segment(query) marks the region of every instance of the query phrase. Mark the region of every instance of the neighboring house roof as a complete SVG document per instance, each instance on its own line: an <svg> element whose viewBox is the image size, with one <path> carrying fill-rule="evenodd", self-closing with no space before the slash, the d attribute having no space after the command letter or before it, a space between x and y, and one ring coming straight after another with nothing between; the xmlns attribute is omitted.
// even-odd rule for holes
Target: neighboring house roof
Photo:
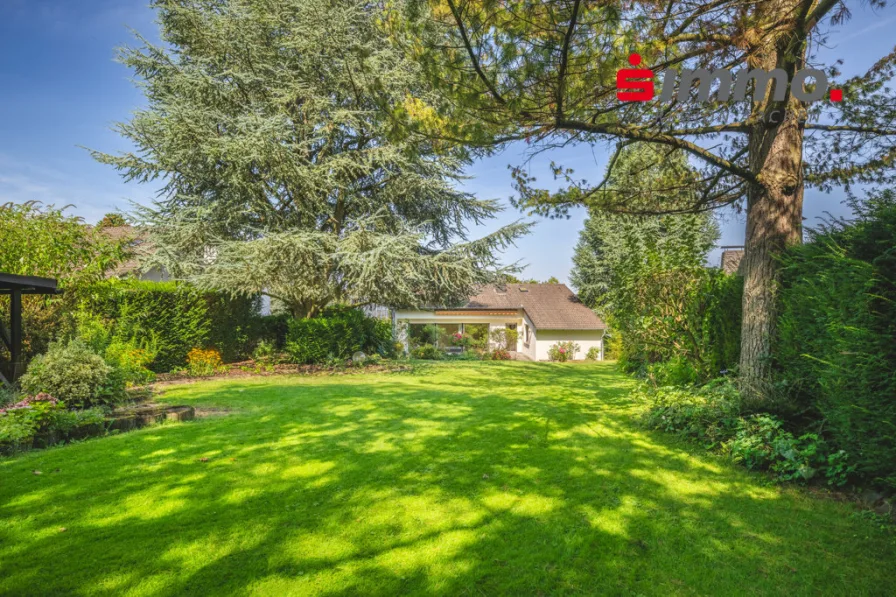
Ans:
<svg viewBox="0 0 896 597"><path fill-rule="evenodd" d="M148 241L148 236L146 232L128 225L123 226L112 226L99 229L98 231L112 241L122 241L128 254L126 259L107 275L111 277L120 277L130 274L139 274L141 269L140 259L154 252L154 245Z"/></svg>
<svg viewBox="0 0 896 597"><path fill-rule="evenodd" d="M481 309L523 309L537 329L587 330L606 329L606 325L592 310L585 306L565 284L507 284L501 287L489 286L482 288L478 294L472 297L463 308L472 310Z"/></svg>
<svg viewBox="0 0 896 597"><path fill-rule="evenodd" d="M727 274L740 274L740 267L745 251L741 248L739 249L727 249L722 252L720 268Z"/></svg>

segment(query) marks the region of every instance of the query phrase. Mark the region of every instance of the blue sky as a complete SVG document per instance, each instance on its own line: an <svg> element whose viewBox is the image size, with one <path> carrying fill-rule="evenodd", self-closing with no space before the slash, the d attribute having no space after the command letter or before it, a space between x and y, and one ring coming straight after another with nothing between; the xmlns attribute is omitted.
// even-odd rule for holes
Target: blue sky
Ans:
<svg viewBox="0 0 896 597"><path fill-rule="evenodd" d="M143 103L143 97L130 80L130 72L114 61L116 46L134 42L131 28L151 39L158 38L152 12L143 0L0 0L0 203L34 200L60 205L74 204L72 212L91 222L116 209L128 210L129 201L149 202L156 190L150 186L124 183L112 168L94 162L81 146L113 152L129 149L128 144L110 129L114 122L127 119L131 111ZM866 3L848 2L854 18L841 27L821 55L822 59L843 58L843 73L851 74L865 70L874 60L891 51L896 40L896 8L874 11ZM568 220L538 219L535 231L506 253L506 260L529 264L523 275L543 280L553 275L566 282L574 246L585 215L580 209ZM466 189L480 196L505 200L513 193L508 165L522 162L522 147L512 147L502 154L474 163ZM577 176L598 180L606 162L607 146L567 148L562 155L547 154L532 161L531 170L540 180L549 181L547 165L553 158L576 169ZM826 194L810 190L805 197L805 216L809 225L826 212L843 215L842 193ZM744 221L730 214L723 216L721 245L743 243ZM476 234L522 217L508 204L503 216Z"/></svg>

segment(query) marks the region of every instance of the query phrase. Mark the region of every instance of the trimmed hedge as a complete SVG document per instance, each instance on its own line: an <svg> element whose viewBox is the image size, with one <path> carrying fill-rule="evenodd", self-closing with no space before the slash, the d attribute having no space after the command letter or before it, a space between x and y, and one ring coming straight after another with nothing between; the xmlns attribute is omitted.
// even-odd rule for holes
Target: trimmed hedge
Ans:
<svg viewBox="0 0 896 597"><path fill-rule="evenodd" d="M369 355L376 354L386 357L393 356L394 345L391 322L367 317L359 310L349 310L339 311L333 310L324 313L321 317L310 319L294 319L289 321L286 342L286 350L294 362L302 364L323 363L330 359L349 359L356 352L360 351Z"/></svg>
<svg viewBox="0 0 896 597"><path fill-rule="evenodd" d="M94 286L86 295L81 308L104 319L127 337L155 337L159 352L149 368L156 372L166 372L185 366L188 352L197 347L216 348L227 363L248 357L257 342L261 328L257 299L232 298L218 293L203 292L190 285L176 282L155 282L130 280L110 280Z"/></svg>

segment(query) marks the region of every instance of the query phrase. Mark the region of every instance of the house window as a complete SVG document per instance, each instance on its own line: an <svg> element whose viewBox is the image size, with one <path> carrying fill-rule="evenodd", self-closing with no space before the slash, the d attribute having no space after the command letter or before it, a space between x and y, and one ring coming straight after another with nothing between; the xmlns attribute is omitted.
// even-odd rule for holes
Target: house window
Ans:
<svg viewBox="0 0 896 597"><path fill-rule="evenodd" d="M528 324L524 324L524 344L528 346L531 340L531 329Z"/></svg>

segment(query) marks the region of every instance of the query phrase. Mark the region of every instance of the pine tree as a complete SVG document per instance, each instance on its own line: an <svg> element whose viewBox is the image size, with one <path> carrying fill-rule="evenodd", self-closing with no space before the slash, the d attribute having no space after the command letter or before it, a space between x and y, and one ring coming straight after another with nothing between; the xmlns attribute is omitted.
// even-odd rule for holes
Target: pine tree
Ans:
<svg viewBox="0 0 896 597"><path fill-rule="evenodd" d="M164 45L154 45L140 37L141 48L122 48L121 59L139 78L149 104L116 129L137 147L137 151L116 156L94 151L95 159L115 166L127 180L164 182L159 198L153 205L139 209L136 217L153 232L156 264L202 287L240 294L268 293L298 316L313 316L327 305L379 303L407 306L458 301L503 271L496 253L526 231L526 224L516 223L478 240L467 239L467 224L487 221L501 209L495 201L479 199L456 189L467 159L463 153L422 138L399 137L390 114L408 96L429 97L418 68L396 53L376 24L376 7L360 0L155 0Z"/></svg>

